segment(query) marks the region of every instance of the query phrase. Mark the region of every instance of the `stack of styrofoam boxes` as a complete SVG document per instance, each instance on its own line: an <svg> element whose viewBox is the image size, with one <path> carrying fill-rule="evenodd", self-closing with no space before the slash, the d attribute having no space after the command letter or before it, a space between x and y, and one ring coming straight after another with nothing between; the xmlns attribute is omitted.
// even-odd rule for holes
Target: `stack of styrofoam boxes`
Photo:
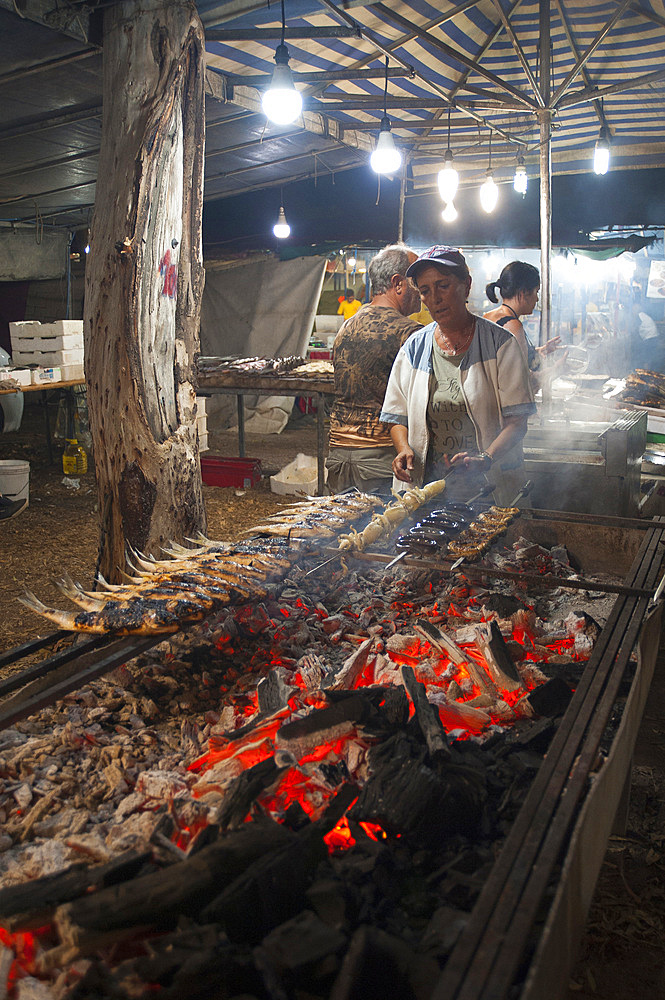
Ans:
<svg viewBox="0 0 665 1000"><path fill-rule="evenodd" d="M83 346L83 320L59 320L45 325L37 321L27 321L10 323L13 365L38 365L32 372L32 384L38 384L63 381L84 381Z"/></svg>
<svg viewBox="0 0 665 1000"><path fill-rule="evenodd" d="M199 452L208 451L207 415L206 410L206 397L196 397L197 409L197 425L199 441Z"/></svg>

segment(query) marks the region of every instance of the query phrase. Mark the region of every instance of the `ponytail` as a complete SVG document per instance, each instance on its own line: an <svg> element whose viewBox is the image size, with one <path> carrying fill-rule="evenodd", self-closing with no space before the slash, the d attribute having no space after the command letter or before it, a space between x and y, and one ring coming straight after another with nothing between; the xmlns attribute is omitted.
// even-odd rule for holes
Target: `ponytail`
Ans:
<svg viewBox="0 0 665 1000"><path fill-rule="evenodd" d="M497 286L498 282L494 281L487 284L485 289L486 295L489 300L494 303L498 303L498 298L494 290Z"/></svg>

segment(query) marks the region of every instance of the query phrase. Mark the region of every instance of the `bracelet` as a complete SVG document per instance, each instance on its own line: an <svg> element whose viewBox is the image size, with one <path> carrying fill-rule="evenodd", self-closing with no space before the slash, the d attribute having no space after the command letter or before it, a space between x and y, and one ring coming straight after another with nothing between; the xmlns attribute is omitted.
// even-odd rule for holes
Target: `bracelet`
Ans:
<svg viewBox="0 0 665 1000"><path fill-rule="evenodd" d="M488 464L488 468L492 466L493 462L492 456L491 456L486 452L479 452L478 457L485 460Z"/></svg>

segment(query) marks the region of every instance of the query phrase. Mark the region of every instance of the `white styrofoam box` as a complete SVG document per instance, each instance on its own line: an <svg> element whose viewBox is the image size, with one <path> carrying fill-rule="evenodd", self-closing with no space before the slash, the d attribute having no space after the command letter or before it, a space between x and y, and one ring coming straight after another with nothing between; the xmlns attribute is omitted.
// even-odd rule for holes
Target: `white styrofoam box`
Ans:
<svg viewBox="0 0 665 1000"><path fill-rule="evenodd" d="M58 367L49 367L47 368L37 368L32 370L32 384L42 384L53 383L61 381L61 369Z"/></svg>
<svg viewBox="0 0 665 1000"><path fill-rule="evenodd" d="M30 369L22 369L16 368L10 370L10 377L17 381L22 386L26 386L32 384L32 373Z"/></svg>
<svg viewBox="0 0 665 1000"><path fill-rule="evenodd" d="M84 347L82 334L67 334L52 337L44 336L30 339L26 338L21 338L16 346L20 350L32 350L45 352L49 352L59 350L83 350Z"/></svg>
<svg viewBox="0 0 665 1000"><path fill-rule="evenodd" d="M31 351L25 352L14 350L12 356L13 361L15 365L36 364L42 367L46 367L59 366L65 364L72 364L83 363L83 348L72 350L59 350L47 352L39 351Z"/></svg>
<svg viewBox="0 0 665 1000"><path fill-rule="evenodd" d="M207 430L207 414L201 414L196 417L197 423L198 428L199 426L199 430Z"/></svg>
<svg viewBox="0 0 665 1000"><path fill-rule="evenodd" d="M199 452L207 451L209 447L208 444L208 433L201 433L199 430Z"/></svg>
<svg viewBox="0 0 665 1000"><path fill-rule="evenodd" d="M270 483L271 491L280 494L294 494L301 493L313 496L316 492L318 483L317 457L299 453L294 460L281 469L276 475L270 477ZM327 478L327 470L324 470L324 479Z"/></svg>
<svg viewBox="0 0 665 1000"><path fill-rule="evenodd" d="M85 379L84 367L83 363L74 363L76 364L61 365L61 375L63 381L71 381L79 379L83 382Z"/></svg>
<svg viewBox="0 0 665 1000"><path fill-rule="evenodd" d="M197 417L206 414L206 407L207 397L203 396L203 397L196 396L196 407Z"/></svg>

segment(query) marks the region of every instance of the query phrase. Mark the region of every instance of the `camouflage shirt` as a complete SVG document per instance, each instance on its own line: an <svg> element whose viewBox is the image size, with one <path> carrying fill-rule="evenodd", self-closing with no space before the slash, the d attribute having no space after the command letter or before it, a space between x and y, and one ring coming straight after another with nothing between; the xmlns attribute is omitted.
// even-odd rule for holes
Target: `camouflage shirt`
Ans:
<svg viewBox="0 0 665 1000"><path fill-rule="evenodd" d="M336 398L331 411L329 446L352 448L385 447L391 445L390 428L379 420L389 376L396 354L411 333L421 326L392 307L367 304L342 325L334 343L333 352Z"/></svg>

